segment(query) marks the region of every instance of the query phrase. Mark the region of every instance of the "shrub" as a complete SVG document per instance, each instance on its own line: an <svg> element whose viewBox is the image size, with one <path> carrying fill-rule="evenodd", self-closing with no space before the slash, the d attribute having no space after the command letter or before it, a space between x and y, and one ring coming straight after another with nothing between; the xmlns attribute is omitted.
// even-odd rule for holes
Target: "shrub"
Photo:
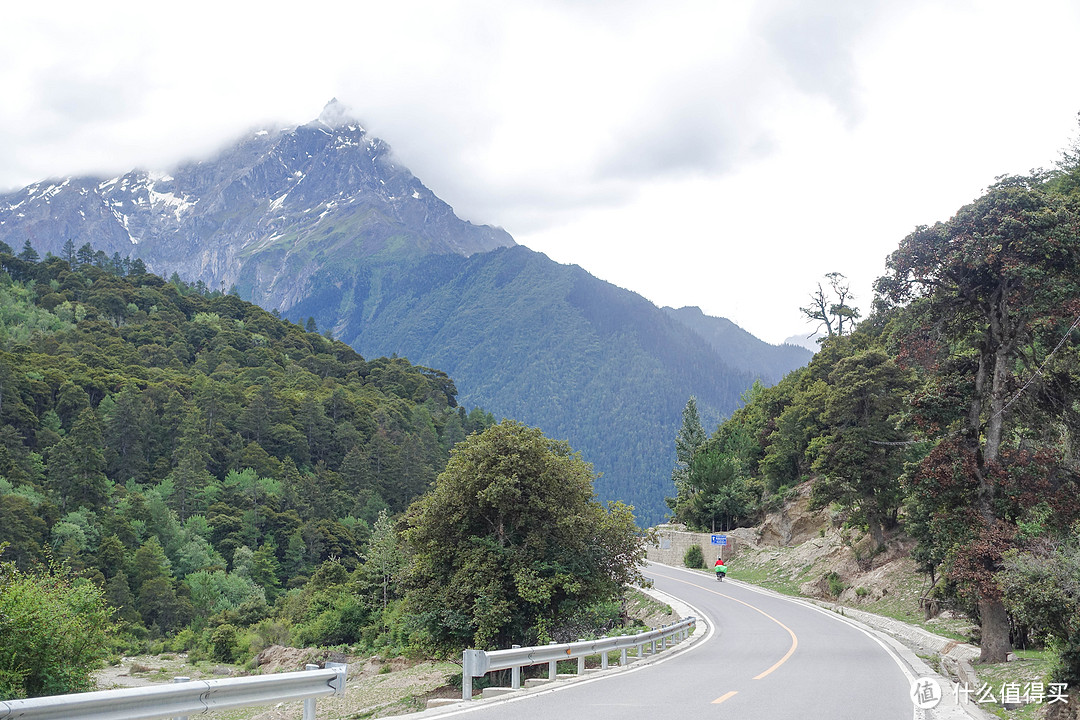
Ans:
<svg viewBox="0 0 1080 720"><path fill-rule="evenodd" d="M184 652L193 648L197 639L197 635L190 627L186 627L175 635L167 644L167 648L172 652Z"/></svg>
<svg viewBox="0 0 1080 720"><path fill-rule="evenodd" d="M252 655L256 655L263 650L272 645L288 645L290 640L290 624L283 620L265 619L252 626L245 635L249 650Z"/></svg>
<svg viewBox="0 0 1080 720"><path fill-rule="evenodd" d="M1030 552L1008 551L1005 555L1005 572L1000 573L1006 607L1019 622L1031 627L1040 627L1050 637L1052 646L1059 658L1051 676L1051 682L1061 682L1075 686L1080 684L1080 545L1071 540L1052 550L1048 542L1043 548Z"/></svg>
<svg viewBox="0 0 1080 720"><path fill-rule="evenodd" d="M687 568L696 569L700 569L705 567L704 557L701 549L699 545L693 545L686 550L683 557L684 564Z"/></svg>
<svg viewBox="0 0 1080 720"><path fill-rule="evenodd" d="M328 606L316 616L305 622L299 623L293 626L292 633L294 644L301 646L312 645L331 646L351 644L361 640L363 630L369 619L370 611L362 599L349 594L342 588L336 588L339 592L328 591L324 599L329 601Z"/></svg>
<svg viewBox="0 0 1080 720"><path fill-rule="evenodd" d="M72 580L64 568L53 566L48 572L22 573L10 562L0 564L0 699L41 696L93 690L92 674L108 653L112 625L109 620L110 612L98 588L85 580Z"/></svg>
<svg viewBox="0 0 1080 720"><path fill-rule="evenodd" d="M831 596L838 597L847 587L842 581L836 572L830 572L825 576L828 586L828 590Z"/></svg>
<svg viewBox="0 0 1080 720"><path fill-rule="evenodd" d="M423 645L414 634L416 627L411 615L406 611L404 601L394 599L384 610L374 613L370 622L363 630L361 642L366 647L388 656L415 655Z"/></svg>
<svg viewBox="0 0 1080 720"><path fill-rule="evenodd" d="M240 650L237 645L238 635L238 629L230 624L223 624L214 629L211 634L210 640L212 648L212 656L217 660L228 663L235 662L240 654Z"/></svg>

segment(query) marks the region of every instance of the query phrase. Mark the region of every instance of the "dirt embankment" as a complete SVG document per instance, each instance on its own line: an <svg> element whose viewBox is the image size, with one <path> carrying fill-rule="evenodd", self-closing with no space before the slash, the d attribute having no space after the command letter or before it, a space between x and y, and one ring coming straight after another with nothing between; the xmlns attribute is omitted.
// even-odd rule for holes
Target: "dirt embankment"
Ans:
<svg viewBox="0 0 1080 720"><path fill-rule="evenodd" d="M925 620L922 597L930 586L925 576L918 574L910 555L915 542L899 534L887 535L885 546L877 547L866 533L844 527L845 517L827 508L815 510L810 505L810 483L805 483L794 489L778 511L770 514L756 528L739 528L728 533L734 540L734 553L729 562L731 576L790 593L834 601L897 617Z"/></svg>

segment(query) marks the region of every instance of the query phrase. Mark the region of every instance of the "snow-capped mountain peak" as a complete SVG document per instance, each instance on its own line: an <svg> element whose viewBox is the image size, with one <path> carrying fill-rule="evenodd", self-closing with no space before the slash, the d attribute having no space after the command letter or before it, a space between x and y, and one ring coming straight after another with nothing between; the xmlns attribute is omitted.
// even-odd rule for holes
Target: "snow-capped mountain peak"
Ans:
<svg viewBox="0 0 1080 720"><path fill-rule="evenodd" d="M304 284L327 264L346 268L362 257L443 253L466 255L516 244L504 230L464 222L406 168L393 161L389 145L367 134L347 107L333 99L313 122L287 129L250 132L215 156L164 171L133 170L116 178L70 178L40 182L0 197L0 240L19 248L28 238L37 252L58 254L69 237L78 245L89 242L95 250L142 258L151 271L204 281L209 287L234 286L257 303L284 311L311 288Z"/></svg>
<svg viewBox="0 0 1080 720"><path fill-rule="evenodd" d="M333 97L324 107L318 118L319 122L334 130L341 128L349 127L350 130L357 129L364 133L364 129L348 107Z"/></svg>

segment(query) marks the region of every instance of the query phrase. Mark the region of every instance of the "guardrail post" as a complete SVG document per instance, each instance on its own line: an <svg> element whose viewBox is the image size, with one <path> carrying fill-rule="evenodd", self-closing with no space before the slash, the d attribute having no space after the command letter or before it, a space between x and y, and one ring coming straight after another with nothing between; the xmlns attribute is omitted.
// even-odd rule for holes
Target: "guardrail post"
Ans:
<svg viewBox="0 0 1080 720"><path fill-rule="evenodd" d="M621 649L620 662L620 666L624 666L627 665L627 650L625 647Z"/></svg>
<svg viewBox="0 0 1080 720"><path fill-rule="evenodd" d="M316 698L308 698L303 701L303 711L302 720L316 720ZM317 664L306 664L304 669L308 671L321 669Z"/></svg>
<svg viewBox="0 0 1080 720"><path fill-rule="evenodd" d="M585 668L585 656L586 655L582 654L577 657L578 663L578 667L577 671L579 675L584 674ZM579 638L578 642L583 642L584 639Z"/></svg>
<svg viewBox="0 0 1080 720"><path fill-rule="evenodd" d="M172 681L174 684L188 682L190 681L190 677L186 676L175 676ZM188 716L177 716L171 719L174 720L188 720Z"/></svg>
<svg viewBox="0 0 1080 720"><path fill-rule="evenodd" d="M556 680L557 672L557 660L550 660L549 663L549 674L548 679L552 681ZM554 641L551 641L547 644L554 645L559 644Z"/></svg>
<svg viewBox="0 0 1080 720"><path fill-rule="evenodd" d="M472 682L474 677L483 677L490 668L490 662L485 652L481 650L473 650L467 649L462 652L462 700L472 700ZM495 669L507 669L506 665Z"/></svg>
<svg viewBox="0 0 1080 720"><path fill-rule="evenodd" d="M472 696L472 692L471 655L469 650L464 650L462 660L462 700L471 700Z"/></svg>
<svg viewBox="0 0 1080 720"><path fill-rule="evenodd" d="M514 666L511 670L511 689L515 690L520 689L521 683L521 666ZM518 649L522 646L516 644L511 646L514 649Z"/></svg>

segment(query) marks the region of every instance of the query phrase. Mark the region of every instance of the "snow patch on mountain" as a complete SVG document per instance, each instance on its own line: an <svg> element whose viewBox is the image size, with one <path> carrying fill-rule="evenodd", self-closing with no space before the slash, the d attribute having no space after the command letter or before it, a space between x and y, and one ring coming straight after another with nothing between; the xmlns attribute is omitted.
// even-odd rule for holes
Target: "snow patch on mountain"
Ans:
<svg viewBox="0 0 1080 720"><path fill-rule="evenodd" d="M276 211L280 209L283 205L289 193L287 192L276 198L269 204L268 209L270 211Z"/></svg>
<svg viewBox="0 0 1080 720"><path fill-rule="evenodd" d="M158 192L151 187L149 190L149 199L151 206L156 210L162 209L162 207L170 208L172 213L177 221L181 221L183 214L195 206L198 200L192 201L187 197L179 197L171 193L164 193Z"/></svg>
<svg viewBox="0 0 1080 720"><path fill-rule="evenodd" d="M37 252L58 254L68 237L79 245L89 242L95 249L142 259L152 271L168 275L175 271L187 281L200 280L212 288L237 284L255 302L285 311L311 290L305 284L325 266L338 266L345 273L369 253L441 253L466 255L516 244L504 230L466 223L406 169L393 162L390 146L370 136L347 108L332 100L316 120L301 126L249 130L215 156L183 164L167 171L134 169L116 177L88 177L43 181L0 196L0 239L15 248L29 237ZM317 246L325 237L334 245L325 253Z"/></svg>

